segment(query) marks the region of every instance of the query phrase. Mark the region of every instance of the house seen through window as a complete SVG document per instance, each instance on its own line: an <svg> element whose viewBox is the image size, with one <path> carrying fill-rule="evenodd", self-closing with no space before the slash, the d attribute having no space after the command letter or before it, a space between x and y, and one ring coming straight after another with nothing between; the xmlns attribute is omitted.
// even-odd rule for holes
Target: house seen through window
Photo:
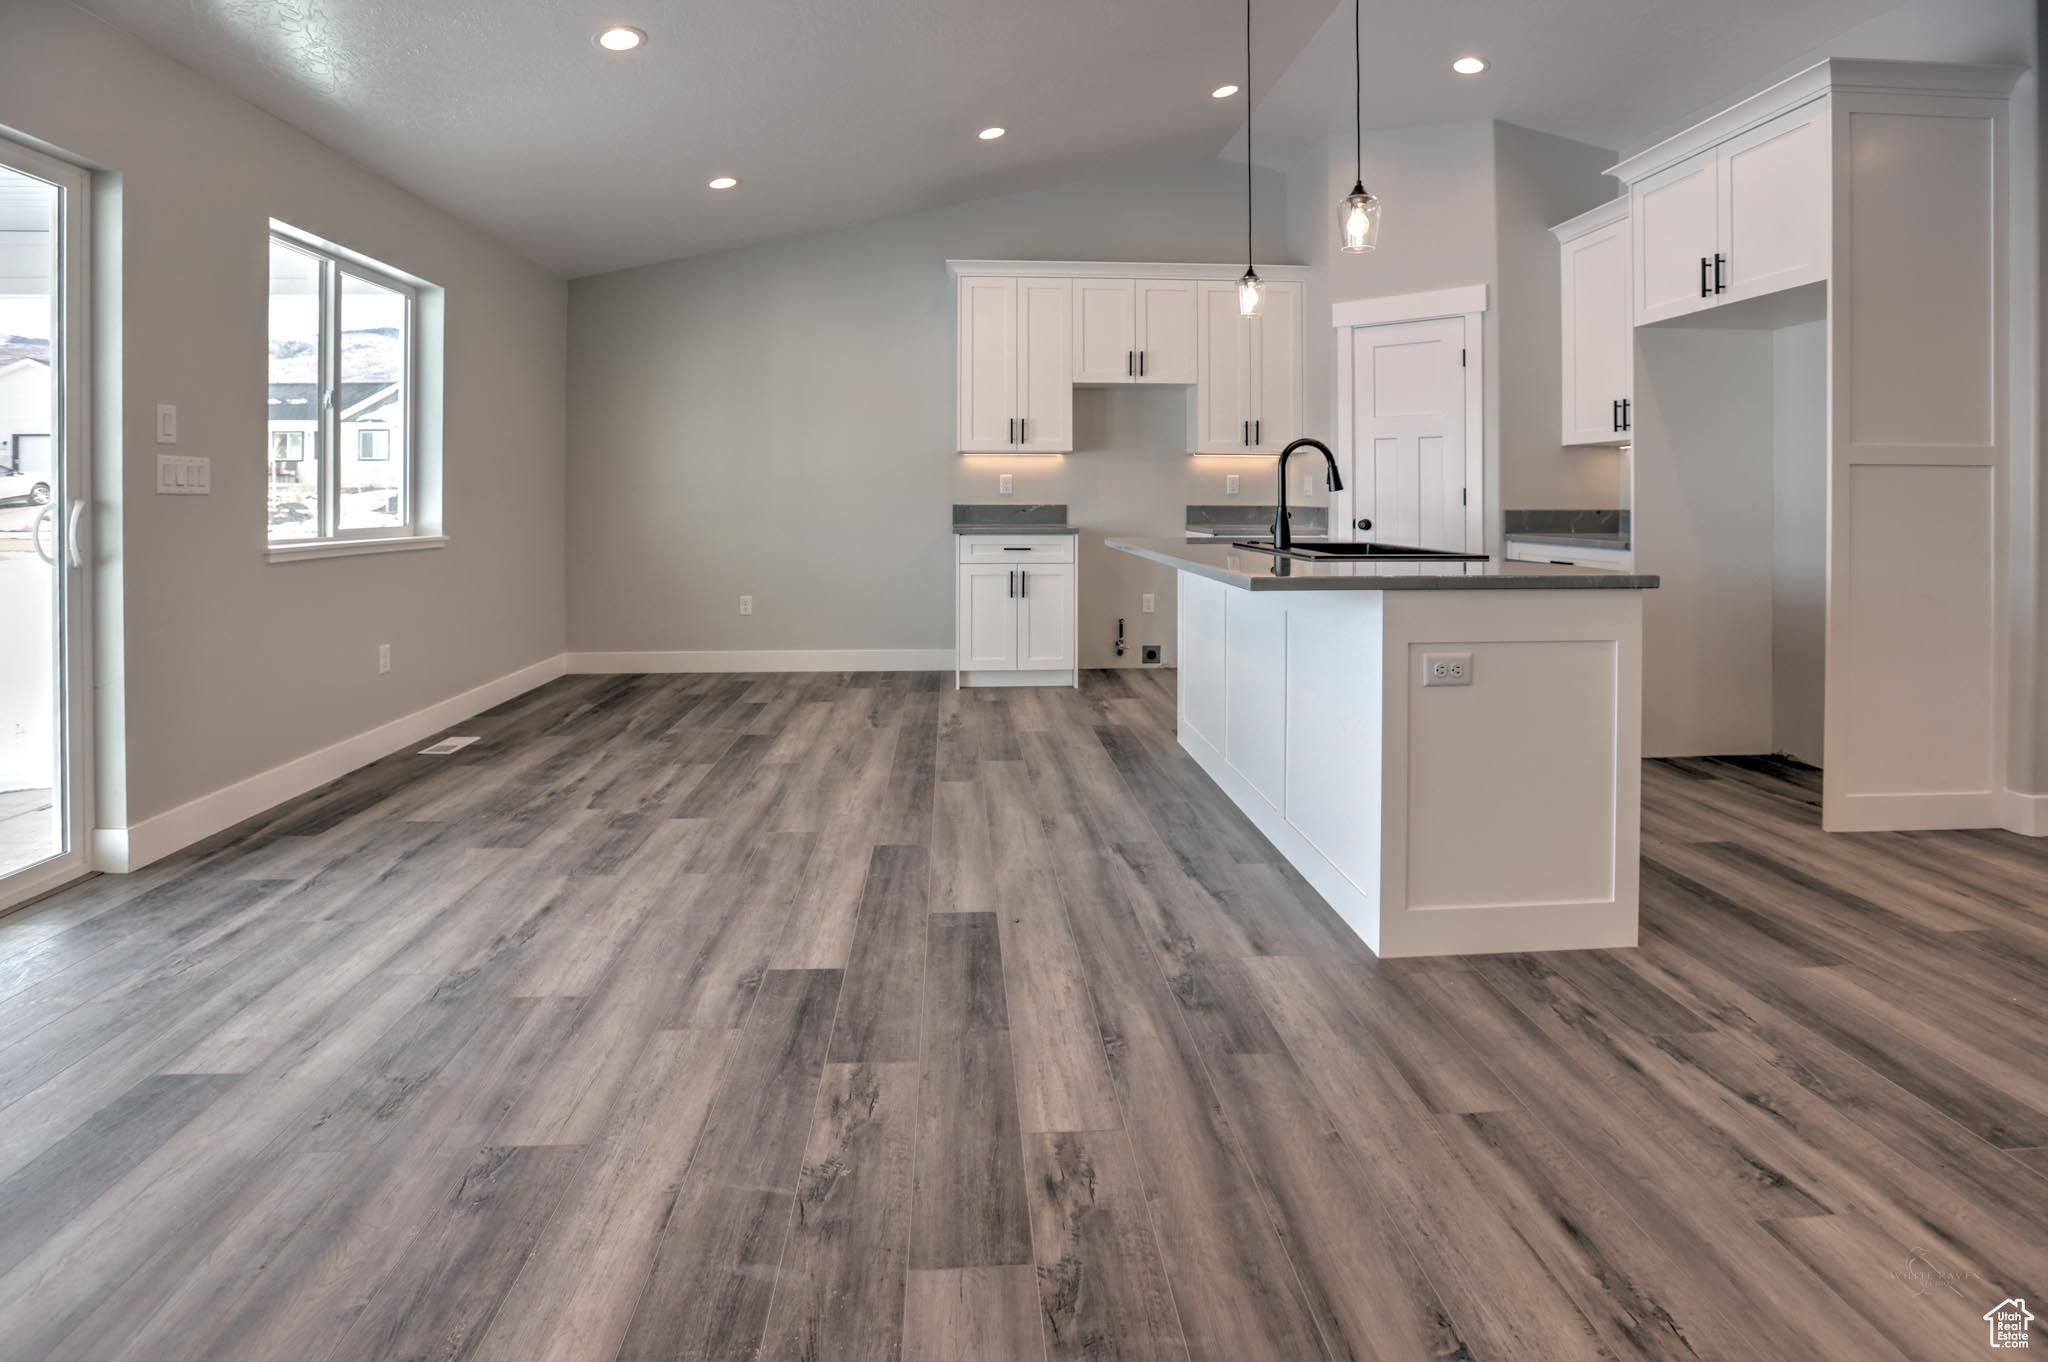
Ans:
<svg viewBox="0 0 2048 1362"><path fill-rule="evenodd" d="M415 518L415 369L417 293L412 285L353 258L345 258L287 236L273 234L269 248L269 328L267 408L269 449L269 539L275 543L391 537L413 533Z"/></svg>

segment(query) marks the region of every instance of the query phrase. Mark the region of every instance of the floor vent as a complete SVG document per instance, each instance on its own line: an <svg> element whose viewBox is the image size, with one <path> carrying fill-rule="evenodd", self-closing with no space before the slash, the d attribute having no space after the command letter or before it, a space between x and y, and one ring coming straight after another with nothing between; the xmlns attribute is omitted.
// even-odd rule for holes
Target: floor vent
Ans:
<svg viewBox="0 0 2048 1362"><path fill-rule="evenodd" d="M480 740L475 736L458 736L444 739L420 750L419 755L445 755L453 753Z"/></svg>

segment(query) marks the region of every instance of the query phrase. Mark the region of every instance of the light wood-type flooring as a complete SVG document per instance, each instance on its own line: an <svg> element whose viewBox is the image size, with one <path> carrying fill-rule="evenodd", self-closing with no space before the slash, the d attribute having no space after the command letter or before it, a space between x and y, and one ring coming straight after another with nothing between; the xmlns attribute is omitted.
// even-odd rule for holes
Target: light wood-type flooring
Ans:
<svg viewBox="0 0 2048 1362"><path fill-rule="evenodd" d="M1173 744L1172 675L1093 672L1077 689L950 691L933 675L567 677L457 728L483 740L455 757L394 756L137 876L97 878L0 921L0 1358L127 1362L769 1359L1297 1362L1313 1359L1949 1359L1984 1355L1984 1310L2019 1295L2048 1321L2048 845L1996 832L1823 836L1815 771L1769 760L1656 762L1645 768L1643 945L1634 951L1375 962Z"/></svg>

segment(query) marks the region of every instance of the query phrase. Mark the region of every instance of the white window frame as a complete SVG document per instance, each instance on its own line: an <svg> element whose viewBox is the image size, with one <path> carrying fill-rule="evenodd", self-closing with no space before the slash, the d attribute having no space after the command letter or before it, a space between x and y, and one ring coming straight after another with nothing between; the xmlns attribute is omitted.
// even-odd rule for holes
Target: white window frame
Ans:
<svg viewBox="0 0 2048 1362"><path fill-rule="evenodd" d="M265 247L280 245L316 259L320 267L320 360L319 395L315 405L320 461L320 522L316 536L271 539L266 497L266 538L269 561L280 562L374 552L442 547L446 537L422 529L420 521L420 407L419 384L423 284L406 275L316 237L273 221ZM399 482L402 514L400 525L351 528L341 527L340 475L344 461L340 393L342 279L344 275L396 292L406 299L400 424L404 462Z"/></svg>

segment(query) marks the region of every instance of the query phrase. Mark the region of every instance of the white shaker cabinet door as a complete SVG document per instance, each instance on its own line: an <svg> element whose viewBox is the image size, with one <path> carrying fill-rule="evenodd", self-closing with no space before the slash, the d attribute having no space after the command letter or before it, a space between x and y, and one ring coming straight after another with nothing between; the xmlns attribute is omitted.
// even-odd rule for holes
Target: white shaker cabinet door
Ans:
<svg viewBox="0 0 2048 1362"><path fill-rule="evenodd" d="M1719 250L1717 149L1710 149L1636 183L1630 192L1636 279L1635 320L1641 324L1690 313L1714 305L1714 257Z"/></svg>
<svg viewBox="0 0 2048 1362"><path fill-rule="evenodd" d="M1252 376L1257 324L1239 315L1235 285L1227 281L1200 281L1198 288L1198 373L1196 393L1196 452L1207 454L1250 453L1253 410Z"/></svg>
<svg viewBox="0 0 2048 1362"><path fill-rule="evenodd" d="M1135 346L1138 357L1137 381L1151 384L1188 385L1197 382L1198 282L1193 280L1139 280L1134 288Z"/></svg>
<svg viewBox="0 0 2048 1362"><path fill-rule="evenodd" d="M1619 444L1630 440L1627 401L1632 400L1632 330L1629 305L1630 273L1630 231L1628 222L1620 220L1561 245L1562 388L1562 443L1569 445Z"/></svg>
<svg viewBox="0 0 2048 1362"><path fill-rule="evenodd" d="M1274 452L1302 435L1301 372L1303 285L1289 282L1268 284L1260 315L1253 323L1257 338L1252 382L1254 395L1252 444L1256 450Z"/></svg>
<svg viewBox="0 0 2048 1362"><path fill-rule="evenodd" d="M1017 281L1017 434L1015 448L1018 452L1069 453L1073 448L1072 305L1072 282L1067 279L1025 278Z"/></svg>
<svg viewBox="0 0 2048 1362"><path fill-rule="evenodd" d="M1006 277L962 277L958 290L957 421L960 452L1016 453L1018 302L1018 280Z"/></svg>
<svg viewBox="0 0 2048 1362"><path fill-rule="evenodd" d="M1073 282L1073 382L1081 384L1117 384L1135 381L1138 342L1135 333L1134 281L1123 279L1080 279Z"/></svg>
<svg viewBox="0 0 2048 1362"><path fill-rule="evenodd" d="M1018 620L1017 575L1020 569L1004 566L971 564L958 567L957 668L962 671L1008 671L1017 669Z"/></svg>
<svg viewBox="0 0 2048 1362"><path fill-rule="evenodd" d="M1720 239L1724 262L1718 302L1733 302L1820 280L1827 276L1829 225L1829 142L1827 102L1818 101L1780 116L1723 144L1719 150ZM1900 212L1924 211L1926 205L1900 205Z"/></svg>
<svg viewBox="0 0 2048 1362"><path fill-rule="evenodd" d="M1074 565L1035 565L1019 569L1019 596L1016 602L1018 622L1016 650L1019 670L1071 670L1077 665L1074 654L1076 617L1076 578Z"/></svg>

